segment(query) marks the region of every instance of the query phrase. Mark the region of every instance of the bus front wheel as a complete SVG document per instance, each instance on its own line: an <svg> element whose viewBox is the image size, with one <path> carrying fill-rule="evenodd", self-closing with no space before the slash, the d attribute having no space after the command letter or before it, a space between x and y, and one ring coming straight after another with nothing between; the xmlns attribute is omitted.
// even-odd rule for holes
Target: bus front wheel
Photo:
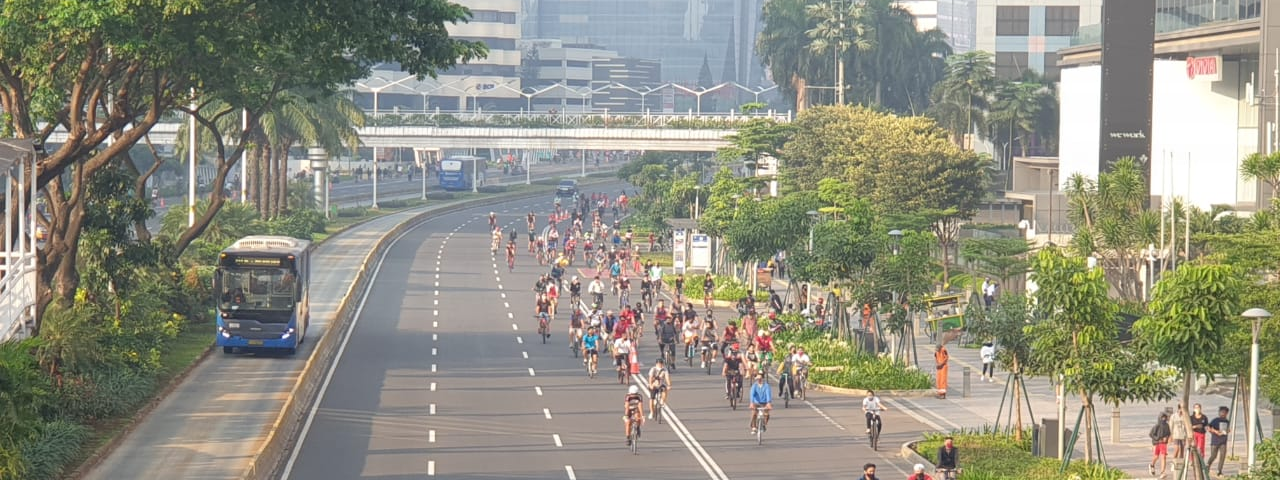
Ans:
<svg viewBox="0 0 1280 480"><path fill-rule="evenodd" d="M228 346L224 346L223 349L223 353L226 354L233 354L234 352L234 347Z"/></svg>

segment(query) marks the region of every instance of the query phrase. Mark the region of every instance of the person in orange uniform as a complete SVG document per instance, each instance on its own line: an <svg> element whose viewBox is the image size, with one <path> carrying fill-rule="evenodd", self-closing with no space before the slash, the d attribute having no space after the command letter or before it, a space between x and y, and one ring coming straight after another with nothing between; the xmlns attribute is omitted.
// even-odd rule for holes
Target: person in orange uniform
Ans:
<svg viewBox="0 0 1280 480"><path fill-rule="evenodd" d="M936 370L937 368L936 379L937 398L945 399L947 391L949 364L949 354L944 344L938 344L935 354Z"/></svg>

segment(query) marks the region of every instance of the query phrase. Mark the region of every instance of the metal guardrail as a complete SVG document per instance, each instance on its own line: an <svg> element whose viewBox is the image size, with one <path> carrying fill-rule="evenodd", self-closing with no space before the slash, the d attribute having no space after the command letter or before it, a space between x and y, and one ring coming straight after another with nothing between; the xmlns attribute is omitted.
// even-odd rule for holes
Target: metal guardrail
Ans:
<svg viewBox="0 0 1280 480"><path fill-rule="evenodd" d="M792 121L792 113L771 111L747 113L736 112L720 113L695 113L691 111L684 113L613 113L606 111L594 112L541 112L523 111L511 112L478 110L462 111L445 111L438 109L432 111L416 112L409 111L366 113L369 118L368 127L389 126L483 127L564 128L667 128L690 129L733 129L748 121L763 119L784 123Z"/></svg>
<svg viewBox="0 0 1280 480"><path fill-rule="evenodd" d="M36 280L35 254L23 252L15 255L10 255L5 259L9 264L0 280L0 342L25 338L29 335L28 321L31 317L31 308L36 304L35 291Z"/></svg>

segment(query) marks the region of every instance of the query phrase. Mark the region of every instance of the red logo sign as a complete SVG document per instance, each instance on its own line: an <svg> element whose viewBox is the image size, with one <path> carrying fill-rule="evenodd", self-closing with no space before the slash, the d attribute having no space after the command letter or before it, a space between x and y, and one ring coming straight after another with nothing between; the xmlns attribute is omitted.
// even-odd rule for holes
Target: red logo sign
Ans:
<svg viewBox="0 0 1280 480"><path fill-rule="evenodd" d="M1186 66L1187 74L1189 79L1195 79L1198 77L1210 77L1216 79L1220 78L1221 73L1220 68L1221 57L1216 56L1204 57L1194 57L1188 56L1186 62Z"/></svg>

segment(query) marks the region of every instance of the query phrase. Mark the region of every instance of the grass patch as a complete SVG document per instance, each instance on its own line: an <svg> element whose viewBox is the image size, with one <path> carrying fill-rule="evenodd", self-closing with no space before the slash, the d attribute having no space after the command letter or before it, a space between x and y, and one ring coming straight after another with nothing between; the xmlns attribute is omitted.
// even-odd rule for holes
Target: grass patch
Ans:
<svg viewBox="0 0 1280 480"><path fill-rule="evenodd" d="M640 254L641 263L651 261L660 266L666 268L673 268L673 258L671 252L649 252ZM685 282L688 282L687 277Z"/></svg>
<svg viewBox="0 0 1280 480"><path fill-rule="evenodd" d="M948 434L926 433L924 439L915 445L916 452L936 464L938 449L949 434L960 451L960 462L965 471L964 478L982 480L1057 480L1066 478L1084 480L1119 480L1127 476L1119 470L1096 464L1086 464L1081 460L1073 461L1064 473L1059 473L1060 461L1054 458L1035 457L1031 453L1031 429L1024 430L1021 441L1016 441L1012 435L985 429L979 430L965 430Z"/></svg>
<svg viewBox="0 0 1280 480"><path fill-rule="evenodd" d="M775 343L779 345L800 344L811 357L814 367L843 367L835 370L814 369L809 376L811 380L820 384L843 388L879 390L917 390L930 388L934 382L928 374L892 361L863 353L848 342L834 339L830 334L810 328L801 328L783 331L777 334Z"/></svg>

